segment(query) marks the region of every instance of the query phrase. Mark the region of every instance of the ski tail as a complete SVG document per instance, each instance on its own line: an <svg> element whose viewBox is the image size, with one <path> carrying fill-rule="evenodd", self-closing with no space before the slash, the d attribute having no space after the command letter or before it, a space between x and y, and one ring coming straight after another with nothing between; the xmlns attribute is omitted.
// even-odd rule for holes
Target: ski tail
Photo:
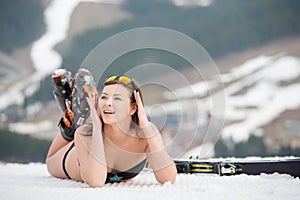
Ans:
<svg viewBox="0 0 300 200"><path fill-rule="evenodd" d="M262 173L271 174L273 173L288 174L295 177L300 177L300 159L283 159L285 160L280 160L260 161L254 161L250 162L239 163L242 167L243 172L247 174L256 175L258 175Z"/></svg>
<svg viewBox="0 0 300 200"><path fill-rule="evenodd" d="M259 175L262 173L270 174L277 173L284 174L288 174L295 177L300 177L300 158L294 158L292 159L270 160L263 160L265 159L257 160L246 160L248 159L240 160L224 160L212 161L206 160L188 159L182 160L184 159L175 159L174 162L176 166L178 173L211 173L221 175L221 176L226 175L235 175L242 174L255 175Z"/></svg>

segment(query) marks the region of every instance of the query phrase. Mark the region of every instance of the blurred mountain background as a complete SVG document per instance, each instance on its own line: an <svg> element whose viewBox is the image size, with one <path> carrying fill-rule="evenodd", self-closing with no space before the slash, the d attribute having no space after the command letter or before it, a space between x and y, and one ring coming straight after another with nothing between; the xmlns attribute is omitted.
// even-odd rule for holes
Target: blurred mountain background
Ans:
<svg viewBox="0 0 300 200"><path fill-rule="evenodd" d="M300 56L300 1L296 0L197 0L125 0L111 2L107 1L83 2L79 3L72 13L66 39L55 47L62 57L62 67L70 69L74 73L87 55L96 45L113 35L129 29L141 27L162 27L172 29L183 33L200 43L214 60L222 74L231 73L233 69L241 66L248 61L262 55L269 56L272 60L271 64L287 56L297 59L296 67L300 68L298 60ZM37 40L47 31L44 16L45 9L51 4L51 0L0 0L0 95L11 93L12 103L7 98L0 98L1 107L0 122L0 160L11 162L20 162L43 161L45 154L50 144L50 140L58 133L57 123L61 114L52 94L52 87L50 75L42 78L34 92L30 93L26 89L22 90L25 99L13 93L13 87L22 84L35 70L31 58L31 50L33 43ZM272 156L276 155L299 156L300 152L300 107L295 106L282 111L268 122L257 129L261 134L249 134L248 139L238 142L220 138L214 148L212 156ZM165 64L185 73L189 73L187 63L171 55L153 50L133 51L129 56L122 58L115 62L111 73L119 74L135 66L149 62ZM287 87L300 82L300 74L287 81L280 83L280 87ZM232 95L245 94L256 83L241 88ZM246 117L233 120L227 120L224 126L243 121ZM225 88L235 83L240 84L241 78L225 83ZM201 70L211 71L209 67L202 66ZM205 109L204 116L209 112ZM287 101L292 97L286 96ZM253 108L248 106L248 110Z"/></svg>

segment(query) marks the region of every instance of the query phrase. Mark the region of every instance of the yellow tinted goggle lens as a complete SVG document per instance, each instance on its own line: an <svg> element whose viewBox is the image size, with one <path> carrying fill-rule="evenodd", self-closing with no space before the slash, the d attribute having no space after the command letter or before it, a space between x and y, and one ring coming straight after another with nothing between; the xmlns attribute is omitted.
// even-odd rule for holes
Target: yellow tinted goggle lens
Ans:
<svg viewBox="0 0 300 200"><path fill-rule="evenodd" d="M131 78L130 78L126 76L120 76L119 79L119 81L125 84L129 84L131 82Z"/></svg>
<svg viewBox="0 0 300 200"><path fill-rule="evenodd" d="M109 82L114 80L118 77L116 76L112 76L108 78L107 78L105 82Z"/></svg>
<svg viewBox="0 0 300 200"><path fill-rule="evenodd" d="M130 78L126 76L112 76L108 78L107 78L105 82L106 83L112 81L117 80L123 83L124 84L128 84L132 81L131 78Z"/></svg>

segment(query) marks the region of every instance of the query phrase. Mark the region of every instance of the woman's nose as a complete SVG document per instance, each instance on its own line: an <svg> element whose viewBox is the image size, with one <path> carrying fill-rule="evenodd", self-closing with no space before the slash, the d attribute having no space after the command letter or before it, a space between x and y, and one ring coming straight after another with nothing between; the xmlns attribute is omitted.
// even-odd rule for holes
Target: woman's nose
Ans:
<svg viewBox="0 0 300 200"><path fill-rule="evenodd" d="M112 98L108 98L105 102L105 105L108 106L112 106Z"/></svg>

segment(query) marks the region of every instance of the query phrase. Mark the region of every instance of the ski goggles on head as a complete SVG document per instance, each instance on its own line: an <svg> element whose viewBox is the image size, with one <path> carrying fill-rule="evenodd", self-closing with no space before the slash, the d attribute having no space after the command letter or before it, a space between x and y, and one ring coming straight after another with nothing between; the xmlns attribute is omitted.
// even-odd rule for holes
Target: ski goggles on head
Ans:
<svg viewBox="0 0 300 200"><path fill-rule="evenodd" d="M118 81L126 85L130 84L132 81L133 80L129 77L124 75L120 76L113 75L115 76L111 76L105 80L105 84L106 83L113 81Z"/></svg>

